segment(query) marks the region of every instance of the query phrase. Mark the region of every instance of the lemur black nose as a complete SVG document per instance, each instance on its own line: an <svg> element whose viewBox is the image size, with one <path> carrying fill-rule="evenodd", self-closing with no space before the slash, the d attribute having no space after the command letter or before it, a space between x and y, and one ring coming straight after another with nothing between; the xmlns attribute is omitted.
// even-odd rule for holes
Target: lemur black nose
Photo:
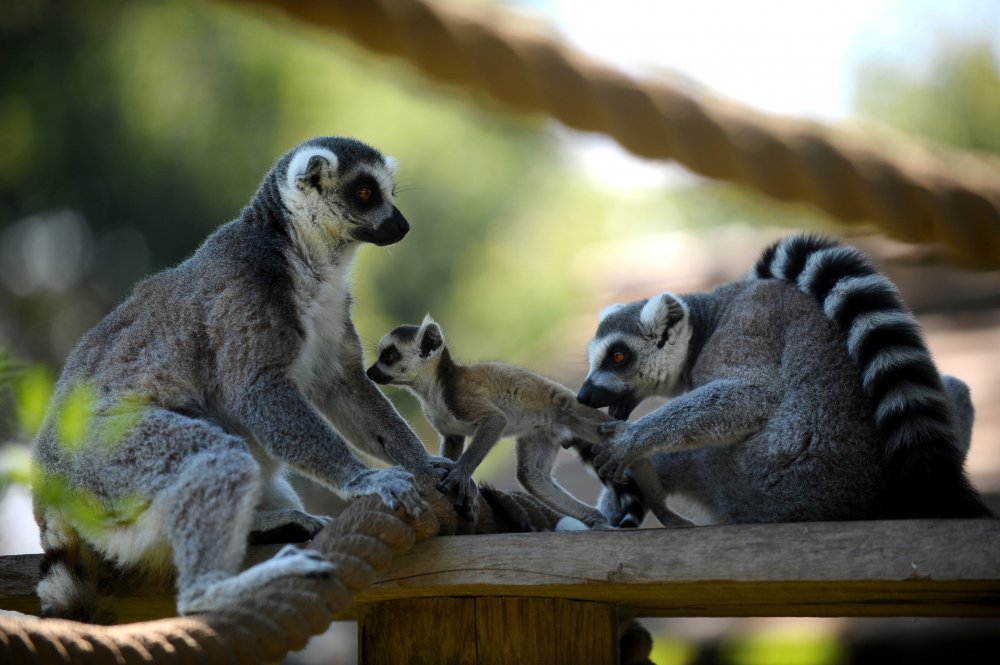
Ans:
<svg viewBox="0 0 1000 665"><path fill-rule="evenodd" d="M391 377L384 373L378 368L377 364L374 364L366 370L366 375L369 379L378 384L383 385L387 384L391 381Z"/></svg>
<svg viewBox="0 0 1000 665"><path fill-rule="evenodd" d="M577 400L582 404L596 408L604 407L613 404L619 400L621 395L613 392L605 388L595 385L588 379L583 385L577 396Z"/></svg>
<svg viewBox="0 0 1000 665"><path fill-rule="evenodd" d="M400 214L397 219L397 226L398 230L402 235L408 232L410 228L408 221Z"/></svg>

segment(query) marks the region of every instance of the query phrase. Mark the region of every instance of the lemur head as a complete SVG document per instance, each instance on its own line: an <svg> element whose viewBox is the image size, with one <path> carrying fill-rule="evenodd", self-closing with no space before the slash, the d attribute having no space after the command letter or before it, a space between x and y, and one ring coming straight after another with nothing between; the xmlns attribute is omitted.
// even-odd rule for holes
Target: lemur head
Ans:
<svg viewBox="0 0 1000 665"><path fill-rule="evenodd" d="M301 242L320 243L362 241L382 246L399 242L409 230L409 224L394 204L394 177L397 164L392 158L385 157L377 150L356 140L342 137L316 137L301 144L284 156L274 170L277 190L292 229Z"/></svg>
<svg viewBox="0 0 1000 665"><path fill-rule="evenodd" d="M437 323L427 314L420 326L410 325L402 325L385 334L378 344L378 359L366 372L367 376L376 383L406 386L413 386L426 382L432 382L436 377L436 368L440 357L446 349L443 334Z"/></svg>
<svg viewBox="0 0 1000 665"><path fill-rule="evenodd" d="M580 402L597 408L608 406L610 415L619 419L627 419L633 409L645 398L656 395L674 395L680 389L691 337L691 327L688 307L680 297L667 291L647 299L625 304L612 305L602 310L597 331L588 348L590 370L578 396Z"/></svg>

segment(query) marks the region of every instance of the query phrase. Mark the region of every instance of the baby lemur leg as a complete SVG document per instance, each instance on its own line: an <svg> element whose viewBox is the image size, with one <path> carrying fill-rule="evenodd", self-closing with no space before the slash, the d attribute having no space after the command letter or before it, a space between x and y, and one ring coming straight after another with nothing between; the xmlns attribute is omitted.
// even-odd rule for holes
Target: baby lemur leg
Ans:
<svg viewBox="0 0 1000 665"><path fill-rule="evenodd" d="M460 435L441 435L440 456L456 461L461 457L464 447L465 437Z"/></svg>
<svg viewBox="0 0 1000 665"><path fill-rule="evenodd" d="M533 434L519 437L516 442L516 476L521 485L530 493L553 510L580 520L590 527L607 525L606 518L596 509L574 498L556 482L552 475L554 464L559 448L558 444L539 434Z"/></svg>
<svg viewBox="0 0 1000 665"><path fill-rule="evenodd" d="M473 473L500 438L506 426L506 418L498 412L485 417L481 420L473 436L469 447L463 452L458 460L437 486L439 490L447 494L453 494L455 508L469 521L478 509L478 490L472 478Z"/></svg>

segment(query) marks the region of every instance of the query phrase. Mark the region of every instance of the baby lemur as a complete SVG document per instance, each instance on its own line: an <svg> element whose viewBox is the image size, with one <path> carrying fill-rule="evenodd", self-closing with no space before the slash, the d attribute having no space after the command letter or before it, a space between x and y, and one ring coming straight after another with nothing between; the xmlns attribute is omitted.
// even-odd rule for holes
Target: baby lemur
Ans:
<svg viewBox="0 0 1000 665"><path fill-rule="evenodd" d="M364 243L385 246L402 240L410 225L393 203L395 163L369 146L350 138L316 137L296 147L277 161L240 215L211 234L190 258L139 283L131 295L82 338L67 360L47 416L34 445L34 457L47 483L64 486L66 496L86 496L100 507L97 522L75 520L65 501L34 506L47 561L38 589L43 615L94 620L101 578L114 568L176 569L179 613L213 611L253 588L285 575L327 575L332 567L316 554L288 546L275 557L237 575L250 532L294 531L305 539L321 527L325 519L307 514L283 472L285 463L346 497L377 493L390 507L401 506L415 515L424 505L410 472L439 477L453 463L428 455L419 439L364 373L361 343L351 319L350 273L357 248ZM82 390L94 398L82 441L61 441L59 422L66 403ZM377 458L406 468L370 469L348 448L348 442Z"/></svg>
<svg viewBox="0 0 1000 665"><path fill-rule="evenodd" d="M610 406L623 421L640 401L653 394L674 397L667 404L632 423L619 422L603 426L614 437L596 447L595 463L602 477L615 478L638 459L650 457L667 493L683 495L703 505L711 522L767 522L918 517L973 517L991 514L965 476L963 466L973 415L967 386L956 378L939 376L917 324L890 281L858 250L819 236L801 235L784 239L765 250L747 278L720 286L712 292L677 295L668 292L605 310L589 347L590 372L579 394L580 401L595 407Z"/></svg>
<svg viewBox="0 0 1000 665"><path fill-rule="evenodd" d="M456 492L456 509L468 516L474 512L477 493L471 475L501 437L516 438L516 472L518 480L527 490L552 509L580 520L589 526L607 525L601 512L569 495L552 477L552 469L560 444L571 443L586 448L599 440L598 425L611 419L598 410L579 404L573 392L560 384L519 367L497 362L462 365L452 358L439 325L427 315L420 326L402 325L384 335L378 345L378 359L366 372L375 383L403 386L418 398L428 419L441 435L441 456L458 461L437 486L444 492ZM620 489L623 515L630 513L629 496ZM466 436L473 437L469 447L463 452Z"/></svg>

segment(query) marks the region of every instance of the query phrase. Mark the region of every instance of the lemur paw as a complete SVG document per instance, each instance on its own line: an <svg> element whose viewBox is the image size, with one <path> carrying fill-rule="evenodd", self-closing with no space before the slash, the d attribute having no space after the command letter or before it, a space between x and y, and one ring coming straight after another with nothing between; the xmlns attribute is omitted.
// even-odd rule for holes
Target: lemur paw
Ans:
<svg viewBox="0 0 1000 665"><path fill-rule="evenodd" d="M612 420L606 422L600 423L597 427L598 434L607 438L613 438L618 436L626 430L628 426L628 422L623 420Z"/></svg>
<svg viewBox="0 0 1000 665"><path fill-rule="evenodd" d="M260 588L277 579L288 577L329 578L336 568L316 550L301 549L293 545L286 545L274 557L249 568L238 575L226 577L198 585L181 591L177 601L178 613L182 615L211 612L221 610L246 598Z"/></svg>
<svg viewBox="0 0 1000 665"><path fill-rule="evenodd" d="M470 476L457 467L450 470L437 486L439 491L454 497L454 508L467 522L472 520L478 509L478 488Z"/></svg>
<svg viewBox="0 0 1000 665"><path fill-rule="evenodd" d="M600 478L605 482L610 481L621 483L626 481L625 472L636 458L631 445L619 434L604 443L595 445L592 450L594 457L592 463Z"/></svg>
<svg viewBox="0 0 1000 665"><path fill-rule="evenodd" d="M377 494L391 510L395 510L401 506L406 512L415 517L421 515L428 507L423 500L411 474L398 468L370 469L359 475L345 485L341 490L349 496L355 497L364 495Z"/></svg>
<svg viewBox="0 0 1000 665"><path fill-rule="evenodd" d="M439 480L443 479L453 468L455 463L453 460L440 456L429 456L429 462L430 468L429 473Z"/></svg>

